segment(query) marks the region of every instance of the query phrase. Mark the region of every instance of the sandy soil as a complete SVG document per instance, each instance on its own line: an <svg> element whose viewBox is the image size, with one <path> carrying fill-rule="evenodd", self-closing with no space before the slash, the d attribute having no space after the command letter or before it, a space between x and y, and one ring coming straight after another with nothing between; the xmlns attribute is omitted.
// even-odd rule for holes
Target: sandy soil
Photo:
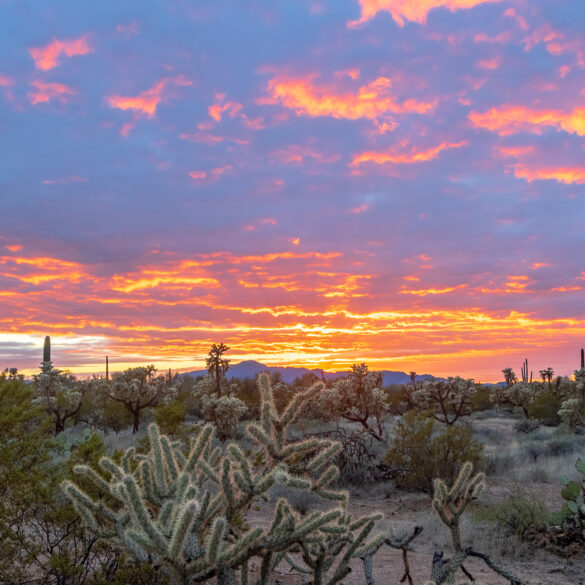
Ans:
<svg viewBox="0 0 585 585"><path fill-rule="evenodd" d="M497 561L505 568L520 578L527 585L585 585L585 558L579 560L563 558L541 549L532 549L527 556L526 547L516 555L514 551L508 551L507 559ZM397 531L406 530L414 526L418 519L428 517L431 499L426 495L395 492L389 497L352 497L350 508L355 517L382 511L385 519L381 525L394 527ZM436 535L431 530L431 534L422 533L413 543L413 551L409 553L410 570L415 585L424 585L429 581L433 549L433 540ZM385 545L376 555L374 562L374 574L376 585L398 585L404 573L401 551L396 551ZM473 559L465 564L479 585L506 585L509 581L489 570L481 560ZM304 581L303 577L285 567L281 566L275 576L277 580L286 585L298 585ZM353 571L342 581L346 585L366 585L360 560L352 564ZM268 522L270 516L271 506L267 504L254 514L254 521ZM464 581L464 575L460 574L460 580ZM449 556L448 547L444 555Z"/></svg>

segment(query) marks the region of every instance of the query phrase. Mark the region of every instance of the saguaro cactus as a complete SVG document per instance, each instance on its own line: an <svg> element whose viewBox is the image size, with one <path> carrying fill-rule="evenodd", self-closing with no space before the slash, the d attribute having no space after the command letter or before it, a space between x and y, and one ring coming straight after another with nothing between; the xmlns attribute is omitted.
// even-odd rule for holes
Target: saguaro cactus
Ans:
<svg viewBox="0 0 585 585"><path fill-rule="evenodd" d="M51 349L50 336L46 335L44 342L43 351L43 364L52 362L51 361Z"/></svg>
<svg viewBox="0 0 585 585"><path fill-rule="evenodd" d="M371 516L354 521L346 510L348 494L328 487L338 477L339 470L330 463L340 449L338 442L318 439L288 443L286 430L307 400L320 390L321 384L296 397L280 415L276 412L268 375L262 375L258 378L262 397L260 422L248 424L247 434L256 445L256 451L247 455L236 443L229 444L224 451L212 444L214 429L209 423L201 429L188 450L161 434L155 424L149 427L150 450L144 455L138 455L132 447L124 454L119 465L106 456L99 462L104 476L87 466L77 466L75 471L93 481L107 497L96 501L70 481L62 485L87 527L97 535L114 541L136 558L159 567L175 585L190 585L217 579L218 585L234 585L237 574L241 585L267 585L275 567L283 560L311 575L314 585L334 585L348 574L350 559L365 555L378 545L380 538L366 541L377 517ZM295 513L285 499L279 499L275 506L272 522L264 528L246 526L246 512L277 482L312 492L339 505L335 508L314 513L304 518ZM260 573L251 581L250 559L255 559Z"/></svg>
<svg viewBox="0 0 585 585"><path fill-rule="evenodd" d="M585 369L585 351L582 347L580 352L581 358L580 369Z"/></svg>

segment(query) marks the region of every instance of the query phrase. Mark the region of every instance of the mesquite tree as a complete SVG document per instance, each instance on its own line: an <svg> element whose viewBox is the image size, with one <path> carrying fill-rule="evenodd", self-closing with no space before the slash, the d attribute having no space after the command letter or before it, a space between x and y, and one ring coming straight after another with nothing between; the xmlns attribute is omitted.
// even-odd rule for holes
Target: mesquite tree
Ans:
<svg viewBox="0 0 585 585"><path fill-rule="evenodd" d="M277 565L283 561L311 576L314 585L336 585L349 573L351 559L366 556L379 545L384 535L367 541L378 516L367 516L354 521L347 511L348 493L329 488L340 472L331 462L341 447L336 441L316 439L288 443L287 429L308 399L320 390L321 384L297 395L281 415L276 411L268 375L260 375L259 382L262 397L260 421L248 424L246 432L256 447L247 453L235 442L223 449L213 446L214 427L208 424L201 429L187 450L160 433L156 425L149 426L150 450L142 456L132 448L126 451L119 464L107 457L101 458L102 475L87 466L78 466L74 471L94 482L105 497L94 499L73 482L65 482L63 487L89 530L122 548L135 558L159 568L174 585L190 585L217 581L218 585L234 585L238 576L240 584L268 585ZM264 498L274 484L284 484L316 494L335 506L301 518L283 497L275 503L272 521L263 527L248 525L247 512ZM254 580L250 569L253 563L260 569Z"/></svg>
<svg viewBox="0 0 585 585"><path fill-rule="evenodd" d="M165 375L154 376L156 369L153 364L143 367L130 368L120 373L114 374L110 380L101 380L101 387L104 393L111 399L122 404L133 416L133 434L139 430L140 416L143 410L150 407L155 407L170 400L177 394L177 390L173 383L173 379Z"/></svg>

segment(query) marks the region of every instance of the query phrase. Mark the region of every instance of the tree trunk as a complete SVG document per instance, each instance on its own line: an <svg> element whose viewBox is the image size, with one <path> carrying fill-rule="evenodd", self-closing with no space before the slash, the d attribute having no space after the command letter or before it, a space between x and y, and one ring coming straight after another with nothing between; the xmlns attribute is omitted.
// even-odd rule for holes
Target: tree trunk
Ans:
<svg viewBox="0 0 585 585"><path fill-rule="evenodd" d="M138 409L133 412L133 434L137 433L139 428L139 413L140 411Z"/></svg>
<svg viewBox="0 0 585 585"><path fill-rule="evenodd" d="M222 394L221 390L220 377L220 368L218 363L216 366L216 389L217 393L220 398Z"/></svg>
<svg viewBox="0 0 585 585"><path fill-rule="evenodd" d="M57 415L55 422L55 436L65 431L65 421L63 420L58 416Z"/></svg>

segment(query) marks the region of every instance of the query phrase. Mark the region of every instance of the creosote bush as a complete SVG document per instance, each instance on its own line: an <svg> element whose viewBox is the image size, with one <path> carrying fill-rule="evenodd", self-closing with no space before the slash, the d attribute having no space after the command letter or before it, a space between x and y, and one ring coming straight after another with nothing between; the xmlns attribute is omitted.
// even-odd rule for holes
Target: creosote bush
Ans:
<svg viewBox="0 0 585 585"><path fill-rule="evenodd" d="M403 472L396 477L397 487L410 490L421 490L432 494L434 478L439 478L452 482L456 478L463 463L468 460L478 468L482 462L483 445L472 438L472 430L466 427L454 426L443 428L437 433L435 420L415 411L409 411L397 422L391 447L386 456L386 461Z"/></svg>

